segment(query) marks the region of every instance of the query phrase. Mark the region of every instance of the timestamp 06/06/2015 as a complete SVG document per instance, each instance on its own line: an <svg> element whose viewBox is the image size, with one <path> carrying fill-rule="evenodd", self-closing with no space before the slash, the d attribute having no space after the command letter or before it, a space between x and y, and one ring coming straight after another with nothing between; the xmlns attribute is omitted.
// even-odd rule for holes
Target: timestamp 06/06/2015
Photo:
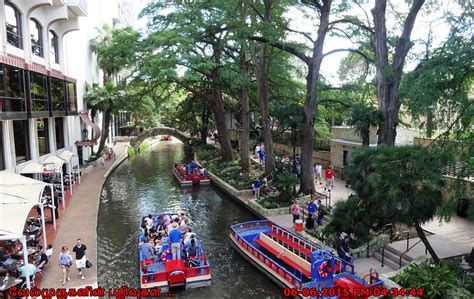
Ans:
<svg viewBox="0 0 474 299"><path fill-rule="evenodd" d="M351 295L362 296L389 296L393 297L400 296L423 296L424 293L422 288L358 288L346 289L338 287L336 288L322 288L318 289L314 288L303 288L299 290L295 288L287 288L283 289L283 295L286 297L295 297L299 296L306 297L316 297L320 296L324 297L329 296L329 297L336 296L347 296Z"/></svg>

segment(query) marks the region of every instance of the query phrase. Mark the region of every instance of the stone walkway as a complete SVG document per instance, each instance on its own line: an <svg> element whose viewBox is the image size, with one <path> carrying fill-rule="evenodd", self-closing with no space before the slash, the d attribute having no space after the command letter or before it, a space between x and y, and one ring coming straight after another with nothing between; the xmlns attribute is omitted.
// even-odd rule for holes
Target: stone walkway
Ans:
<svg viewBox="0 0 474 299"><path fill-rule="evenodd" d="M67 245L72 254L72 249L79 237L83 242L88 248L86 255L93 265L93 267L84 271L86 279L82 280L78 277L74 262L70 272L71 281L67 282L64 287L69 288L77 288L86 285L97 285L97 235L96 233L99 202L102 186L106 179L104 176L111 167L118 164L126 156L127 150L127 143L118 143L113 147L117 157L116 161L108 160L104 168L97 166L87 175L87 179L80 184L73 196L68 208L64 211L64 215L54 241L53 244L54 253L50 262L42 275L41 288L60 288L62 280L62 272L58 265L58 256L62 246Z"/></svg>

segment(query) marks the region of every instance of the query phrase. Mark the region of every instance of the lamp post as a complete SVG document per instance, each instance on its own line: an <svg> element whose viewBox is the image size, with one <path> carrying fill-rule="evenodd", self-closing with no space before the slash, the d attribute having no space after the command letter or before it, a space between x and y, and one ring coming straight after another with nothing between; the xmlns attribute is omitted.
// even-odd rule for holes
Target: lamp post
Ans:
<svg viewBox="0 0 474 299"><path fill-rule="evenodd" d="M82 131L82 140L87 140L88 136L88 131L85 127Z"/></svg>

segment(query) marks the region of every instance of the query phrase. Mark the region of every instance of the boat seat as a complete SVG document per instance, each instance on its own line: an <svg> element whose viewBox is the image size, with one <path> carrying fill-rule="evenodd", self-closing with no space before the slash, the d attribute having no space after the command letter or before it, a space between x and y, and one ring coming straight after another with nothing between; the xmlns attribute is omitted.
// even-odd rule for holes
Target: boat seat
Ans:
<svg viewBox="0 0 474 299"><path fill-rule="evenodd" d="M292 241L272 231L269 231L268 234L273 237L274 237L293 248L297 249L300 252L309 257L311 256L311 251Z"/></svg>
<svg viewBox="0 0 474 299"><path fill-rule="evenodd" d="M264 234L260 233L259 237L254 241L284 262L293 268L299 270L303 275L307 277L311 277L310 269L311 269L310 263L298 256Z"/></svg>

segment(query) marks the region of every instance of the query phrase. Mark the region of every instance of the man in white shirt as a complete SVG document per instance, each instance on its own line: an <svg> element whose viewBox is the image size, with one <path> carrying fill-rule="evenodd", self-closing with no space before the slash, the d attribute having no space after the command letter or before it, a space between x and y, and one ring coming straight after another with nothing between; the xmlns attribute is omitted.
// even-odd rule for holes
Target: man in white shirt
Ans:
<svg viewBox="0 0 474 299"><path fill-rule="evenodd" d="M322 182L322 166L319 162L315 165L316 179L316 184L318 181L319 179L319 183L321 186Z"/></svg>

